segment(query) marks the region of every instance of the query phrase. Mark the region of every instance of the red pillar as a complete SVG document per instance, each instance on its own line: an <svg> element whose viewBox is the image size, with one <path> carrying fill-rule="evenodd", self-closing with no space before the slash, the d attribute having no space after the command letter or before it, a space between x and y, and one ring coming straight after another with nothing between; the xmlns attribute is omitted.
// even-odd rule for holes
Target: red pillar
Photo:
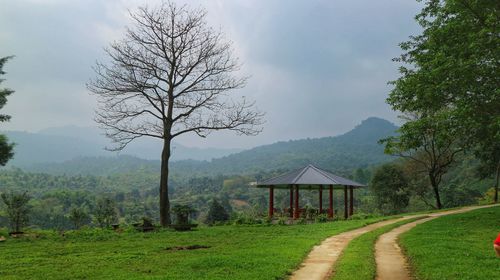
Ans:
<svg viewBox="0 0 500 280"><path fill-rule="evenodd" d="M349 216L352 216L353 214L353 186L350 186L350 199L349 212Z"/></svg>
<svg viewBox="0 0 500 280"><path fill-rule="evenodd" d="M333 218L333 187L331 184L329 187L329 207L328 216L329 218Z"/></svg>
<svg viewBox="0 0 500 280"><path fill-rule="evenodd" d="M344 218L347 219L348 217L348 197L347 186L344 186Z"/></svg>
<svg viewBox="0 0 500 280"><path fill-rule="evenodd" d="M299 187L300 186L296 185L295 194L295 204L294 219L298 219L300 214L299 211L300 211L299 206Z"/></svg>
<svg viewBox="0 0 500 280"><path fill-rule="evenodd" d="M290 212L290 217L293 218L293 212L294 214L293 209L294 209L293 206L293 185L290 185L290 208L289 206Z"/></svg>
<svg viewBox="0 0 500 280"><path fill-rule="evenodd" d="M320 186L319 191L319 214L322 214L322 208L323 210L322 203L323 199L322 198L322 192L323 188L324 187Z"/></svg>
<svg viewBox="0 0 500 280"><path fill-rule="evenodd" d="M272 186L270 186L269 191L270 191L269 194L270 195L269 200L269 218L272 218L274 213L274 187Z"/></svg>

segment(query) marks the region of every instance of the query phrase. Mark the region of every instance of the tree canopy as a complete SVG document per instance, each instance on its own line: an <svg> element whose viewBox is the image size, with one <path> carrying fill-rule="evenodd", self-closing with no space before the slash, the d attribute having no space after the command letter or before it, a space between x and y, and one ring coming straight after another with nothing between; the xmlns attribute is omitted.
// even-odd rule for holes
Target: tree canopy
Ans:
<svg viewBox="0 0 500 280"><path fill-rule="evenodd" d="M500 6L498 1L427 0L423 9L415 18L423 29L422 34L410 37L408 41L401 43L403 53L395 60L403 64L400 68L401 77L392 83L394 87L387 100L394 110L419 116L407 121L400 130L402 136L396 141L386 141L388 150L406 151L417 148L427 153L426 143L450 150L442 153L446 158L463 149L474 152L482 161L491 165L490 172L500 169L500 77L498 69L500 54L500 39L499 32ZM433 135L432 141L425 140L430 131ZM443 157L439 156L433 161L439 163Z"/></svg>
<svg viewBox="0 0 500 280"><path fill-rule="evenodd" d="M12 158L14 154L13 149L15 144L9 143L5 135L0 134L0 165L3 166L8 162L8 160ZM14 91L10 89L6 88L0 88L0 110L6 105L7 101L7 97L13 93ZM11 56L0 58L0 85L4 80L1 76L6 74L3 69L4 66L7 61L13 57ZM0 114L0 122L4 122L9 121L11 117L5 114Z"/></svg>

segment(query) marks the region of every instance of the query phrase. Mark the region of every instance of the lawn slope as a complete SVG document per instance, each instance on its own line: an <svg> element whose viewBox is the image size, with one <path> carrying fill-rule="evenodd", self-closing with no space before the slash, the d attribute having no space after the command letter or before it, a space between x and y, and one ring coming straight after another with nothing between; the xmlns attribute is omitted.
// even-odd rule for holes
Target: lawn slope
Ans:
<svg viewBox="0 0 500 280"><path fill-rule="evenodd" d="M500 231L500 207L494 207L471 211L466 213L446 216L424 223L401 235L400 243L408 257L417 279L433 280L456 279L500 279L500 260L494 254L492 242Z"/></svg>
<svg viewBox="0 0 500 280"><path fill-rule="evenodd" d="M7 279L174 279L283 279L295 269L315 244L330 236L360 227L381 219L367 219L307 225L279 226L224 226L204 228L191 232L181 232L163 231L152 233L125 232L120 234L109 231L104 232L95 230L68 232L63 235L55 234L18 240L10 239L0 244L0 279ZM203 245L211 248L192 250L166 250L167 247Z"/></svg>

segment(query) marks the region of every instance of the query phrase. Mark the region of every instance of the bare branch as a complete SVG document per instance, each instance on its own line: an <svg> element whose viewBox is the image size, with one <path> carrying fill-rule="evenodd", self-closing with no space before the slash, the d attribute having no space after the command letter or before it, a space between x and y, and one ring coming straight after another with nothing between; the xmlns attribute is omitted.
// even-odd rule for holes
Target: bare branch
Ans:
<svg viewBox="0 0 500 280"><path fill-rule="evenodd" d="M177 6L172 2L164 2L156 8L141 7L135 12L129 13L135 24L128 28L124 39L113 43L105 50L109 62L103 63L98 62L95 67L96 78L88 83L88 88L97 98L99 103L95 119L116 146L112 149L120 150L133 140L144 136L160 138L169 141L174 137L191 132L203 137L217 130L231 130L240 134L253 135L261 131L263 113L254 109L254 103L244 100L236 102L230 97L234 90L244 87L246 83L246 77L239 77L235 74L240 70L240 64L233 54L232 44L224 39L224 34L209 27L205 22L206 11L202 9L189 10L187 6Z"/></svg>

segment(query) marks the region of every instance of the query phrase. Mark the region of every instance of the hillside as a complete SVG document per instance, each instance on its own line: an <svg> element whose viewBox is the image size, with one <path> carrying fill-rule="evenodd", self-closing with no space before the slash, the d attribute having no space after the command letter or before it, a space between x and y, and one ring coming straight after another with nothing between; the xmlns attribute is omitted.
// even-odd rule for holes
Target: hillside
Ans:
<svg viewBox="0 0 500 280"><path fill-rule="evenodd" d="M391 158L383 153L383 146L377 143L380 139L394 134L397 128L394 124L382 119L373 117L367 119L350 131L340 136L311 139L291 140L258 147L218 159L212 160L207 171L219 171L225 173L255 172L264 170L283 169L290 169L300 167L310 163L314 163L327 169L336 170L354 169L360 167L365 167L386 161ZM183 162L177 163L180 167Z"/></svg>
<svg viewBox="0 0 500 280"><path fill-rule="evenodd" d="M350 131L339 136L310 139L293 140L261 146L209 161L183 160L171 163L172 172L182 175L244 174L263 172L267 170L286 170L299 167L310 163L314 163L325 168L339 172L346 171L361 167L365 167L387 161L391 158L384 154L382 145L378 144L378 140L394 133L397 127L388 121L378 118L369 118ZM154 172L159 170L160 161L152 160L146 160L129 156L116 156L114 157L79 157L59 163L41 163L24 166L24 170L56 174L79 174L106 175L118 173L124 173L140 169L146 169Z"/></svg>

